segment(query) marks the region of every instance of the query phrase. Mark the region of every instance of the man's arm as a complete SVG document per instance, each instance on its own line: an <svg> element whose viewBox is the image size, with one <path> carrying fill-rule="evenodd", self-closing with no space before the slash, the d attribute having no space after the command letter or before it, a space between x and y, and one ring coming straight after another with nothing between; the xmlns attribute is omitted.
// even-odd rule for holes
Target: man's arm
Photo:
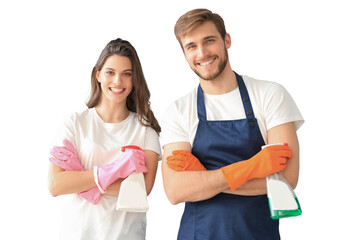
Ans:
<svg viewBox="0 0 355 240"><path fill-rule="evenodd" d="M279 143L287 143L292 151L293 155L287 162L287 166L283 172L285 178L294 189L297 185L299 173L299 145L295 127L294 123L290 122L271 128L267 133L268 144ZM266 194L266 182L265 177L261 179L254 179L249 181L234 191L228 190L223 192L239 195L249 196Z"/></svg>
<svg viewBox="0 0 355 240"><path fill-rule="evenodd" d="M208 171L184 171L178 172L171 169L167 166L166 158L175 150L184 150L191 151L190 143L186 142L178 142L165 145L162 163L162 172L165 192L169 200L172 204L177 204L181 202L191 202L205 200L210 198L230 188L223 174L221 169Z"/></svg>

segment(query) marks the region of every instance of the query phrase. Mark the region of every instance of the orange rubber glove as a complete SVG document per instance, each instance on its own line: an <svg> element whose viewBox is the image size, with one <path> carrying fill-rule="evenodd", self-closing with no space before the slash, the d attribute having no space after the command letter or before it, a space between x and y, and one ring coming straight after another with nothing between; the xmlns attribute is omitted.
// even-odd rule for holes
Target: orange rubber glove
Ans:
<svg viewBox="0 0 355 240"><path fill-rule="evenodd" d="M201 171L206 170L206 169L196 157L188 151L184 150L176 150L172 152L173 155L168 156L167 159L167 163L169 167L170 168L176 171Z"/></svg>
<svg viewBox="0 0 355 240"><path fill-rule="evenodd" d="M286 166L286 160L292 157L292 153L290 149L287 145L273 145L267 147L263 149L251 158L247 160L231 164L227 166L221 168L224 176L226 179L232 191L236 189L244 184L248 181L252 179L259 178L263 178L277 172L284 170Z"/></svg>

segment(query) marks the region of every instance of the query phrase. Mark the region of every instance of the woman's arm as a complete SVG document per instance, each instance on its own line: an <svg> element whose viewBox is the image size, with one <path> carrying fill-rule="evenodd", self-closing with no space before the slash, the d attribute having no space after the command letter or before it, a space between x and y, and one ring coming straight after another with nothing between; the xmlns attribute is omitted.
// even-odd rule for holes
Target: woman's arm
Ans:
<svg viewBox="0 0 355 240"><path fill-rule="evenodd" d="M49 171L48 186L50 192L54 197L60 195L76 193L82 192L90 189L96 186L94 179L93 170L85 171L67 171L51 163ZM145 151L146 159L146 166L149 171L145 174L145 181L146 185L147 195L149 195L153 187L155 179L157 168L158 160L158 156L155 152L151 151ZM118 179L106 189L105 195L117 196L119 192L121 184L124 179Z"/></svg>
<svg viewBox="0 0 355 240"><path fill-rule="evenodd" d="M121 183L125 180L123 179L119 179L113 183L109 186L107 188L104 194L105 195L114 196L118 196L120 189Z"/></svg>
<svg viewBox="0 0 355 240"><path fill-rule="evenodd" d="M148 170L147 173L144 174L145 182L146 187L147 195L149 195L154 185L156 175L158 164L158 154L153 151L151 151L147 150L149 151L144 151L146 156L146 166Z"/></svg>
<svg viewBox="0 0 355 240"><path fill-rule="evenodd" d="M148 170L144 175L146 188L147 191L147 195L149 195L153 187L155 180L157 170L158 162L158 154L153 151L144 151L146 156L146 166ZM120 189L121 184L124 179L118 179L118 180L109 186L106 190L105 195L116 196L118 196Z"/></svg>
<svg viewBox="0 0 355 240"><path fill-rule="evenodd" d="M48 187L51 195L55 197L60 195L76 193L82 192L87 190L96 186L94 179L93 170L87 171L65 171L64 169L57 166L51 163L49 168L48 183Z"/></svg>

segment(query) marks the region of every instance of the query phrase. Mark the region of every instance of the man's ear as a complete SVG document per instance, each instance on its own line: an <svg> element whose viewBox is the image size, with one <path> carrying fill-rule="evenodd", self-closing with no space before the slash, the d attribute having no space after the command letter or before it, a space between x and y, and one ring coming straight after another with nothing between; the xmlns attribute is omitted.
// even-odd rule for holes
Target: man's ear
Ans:
<svg viewBox="0 0 355 240"><path fill-rule="evenodd" d="M230 34L226 33L225 38L225 45L228 50L231 46L231 39Z"/></svg>

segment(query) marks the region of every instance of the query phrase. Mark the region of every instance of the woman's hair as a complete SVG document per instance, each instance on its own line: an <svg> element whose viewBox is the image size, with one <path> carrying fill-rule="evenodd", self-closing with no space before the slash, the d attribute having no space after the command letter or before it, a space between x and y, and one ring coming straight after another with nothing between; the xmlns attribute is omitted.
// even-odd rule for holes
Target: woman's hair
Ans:
<svg viewBox="0 0 355 240"><path fill-rule="evenodd" d="M220 33L223 40L225 39L226 31L225 27L224 22L221 16L215 13L212 13L210 10L206 9L195 9L190 11L189 11L180 17L176 23L174 28L174 32L176 37L180 44L181 46L181 38L183 37L195 28L203 24L208 21L209 21L213 22L216 26L219 33Z"/></svg>
<svg viewBox="0 0 355 240"><path fill-rule="evenodd" d="M131 93L128 95L126 103L128 110L132 111L137 113L140 123L145 126L152 127L157 133L161 132L161 128L150 107L150 92L147 85L143 72L141 64L135 49L128 41L118 38L118 39L110 41L102 51L97 62L92 71L91 78L91 93L88 101L86 105L88 108L92 108L98 105L100 101L102 94L101 86L96 77L96 73L101 70L106 61L110 56L117 55L127 57L129 58L132 64L133 71L132 75L133 79L133 87Z"/></svg>

